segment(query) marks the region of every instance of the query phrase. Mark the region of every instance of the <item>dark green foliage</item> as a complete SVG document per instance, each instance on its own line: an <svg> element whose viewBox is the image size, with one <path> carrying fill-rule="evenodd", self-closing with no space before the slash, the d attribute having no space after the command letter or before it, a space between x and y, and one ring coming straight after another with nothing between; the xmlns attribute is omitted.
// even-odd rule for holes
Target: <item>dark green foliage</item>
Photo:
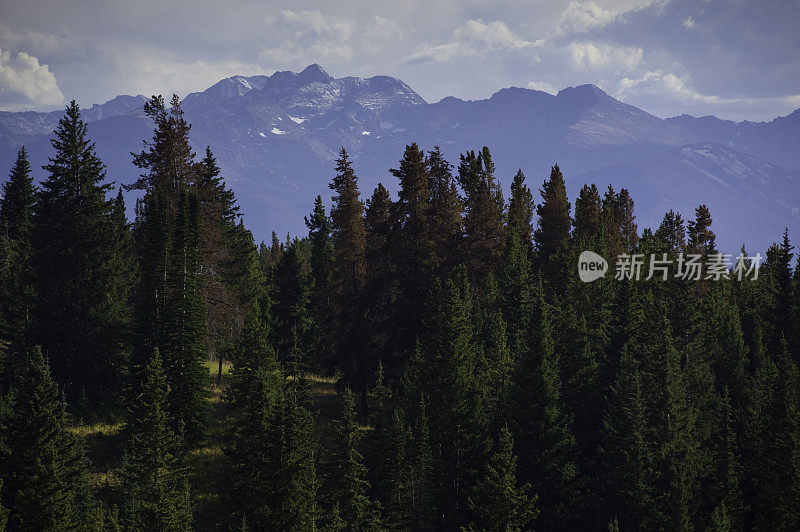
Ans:
<svg viewBox="0 0 800 532"><path fill-rule="evenodd" d="M197 222L198 256L200 287L205 305L207 328L205 341L210 355L215 356L221 363L226 346L231 342L241 321L242 310L236 298L237 266L239 247L239 233L245 229L237 227L235 220L239 210L233 191L227 188L211 148L207 146L204 159L198 164L193 190L197 197L199 214Z"/></svg>
<svg viewBox="0 0 800 532"><path fill-rule="evenodd" d="M566 411L563 399L558 355L555 351L548 309L539 292L535 306L532 337L529 346L523 353L516 369L512 394L513 408L517 436L518 456L526 456L526 462L520 472L522 481L531 483L534 491L539 495L539 507L541 511L538 521L546 528L574 526L580 499L580 477L578 469L577 444L572 431L572 419Z"/></svg>
<svg viewBox="0 0 800 532"><path fill-rule="evenodd" d="M531 289L529 254L517 231L509 231L501 268L499 274L499 286L501 294L501 305L503 317L507 326L508 344L514 356L520 356L527 347L527 341L533 303Z"/></svg>
<svg viewBox="0 0 800 532"><path fill-rule="evenodd" d="M3 186L2 199L0 199L0 291L3 295L0 301L0 341L9 343L7 362L0 363L1 382L7 383L10 375L14 374L19 361L24 356L25 344L35 306L35 276L33 268L33 220L36 191L30 174L31 170L24 147L19 150L16 162Z"/></svg>
<svg viewBox="0 0 800 532"><path fill-rule="evenodd" d="M94 145L87 137L87 125L81 118L79 107L73 100L60 122L51 143L56 153L43 168L48 173L38 197L34 222L34 246L37 300L33 336L49 358L55 379L62 384L68 397L76 398L83 388L91 401L98 402L120 391L125 354L120 345L126 326L124 294L131 279L117 269L123 259L117 256L121 250L117 243L120 237L118 217L113 216L114 202L105 199L109 186L103 183L106 177L104 165L96 155Z"/></svg>
<svg viewBox="0 0 800 532"><path fill-rule="evenodd" d="M408 350L412 348L419 330L426 296L430 288L431 274L436 268L436 258L434 244L433 226L431 222L431 191L428 187L430 178L423 151L414 143L407 146L398 168L390 171L399 180L400 188L398 201L394 203L394 221L397 225L393 232L392 246L399 283L399 288L395 318L400 348Z"/></svg>
<svg viewBox="0 0 800 532"><path fill-rule="evenodd" d="M232 489L229 499L237 525L246 530L313 530L319 517L316 501L315 445L312 434L313 418L304 405L306 400L297 375L287 382L269 363L258 366L239 365L236 371L240 383L234 398L237 408L236 421L230 436L230 443L226 451L233 463L231 474Z"/></svg>
<svg viewBox="0 0 800 532"><path fill-rule="evenodd" d="M576 241L584 243L593 241L600 233L602 225L602 202L596 185L592 184L583 186L578 197L575 202L575 210L574 229L573 236Z"/></svg>
<svg viewBox="0 0 800 532"><path fill-rule="evenodd" d="M480 152L470 151L461 156L458 172L458 181L465 195L464 203L465 207L464 223L465 235L463 258L471 278L482 280L486 274L495 270L502 253L505 240L505 228L503 224L503 212L505 207L501 189L494 177L494 167L488 147L484 147Z"/></svg>
<svg viewBox="0 0 800 532"><path fill-rule="evenodd" d="M0 529L189 530L197 503L197 526L257 530L426 530L431 529L530 530L794 530L800 528L800 273L788 232L769 249L758 280L613 280L613 271L592 283L580 282L574 267L580 252L590 248L613 262L620 254L717 254L709 209L701 204L687 228L681 215L670 210L657 229L639 232L629 191L584 186L575 202L574 220L558 166L542 187L536 231L532 235L533 197L521 171L514 177L507 209L488 148L461 156L457 182L438 148L427 153L410 143L393 175L400 181L398 201L380 184L364 206L350 159L343 149L337 162L330 218L319 195L307 220L309 236L255 246L210 148L196 161L179 101L155 98L144 109L157 126L135 161L144 175L129 188L142 190L131 231L121 193L110 202L102 164L88 139L76 105L71 104L52 141L56 149L41 192L36 193L22 149L0 201ZM114 402L128 397L125 450L121 465L113 436L102 432L115 422ZM220 404L210 399L206 363L215 361ZM76 434L88 434L92 476ZM53 364L53 380L41 352L26 348L41 341ZM341 420L330 424L337 402L334 389L343 390ZM73 427L64 412L67 399L79 419Z"/></svg>
<svg viewBox="0 0 800 532"><path fill-rule="evenodd" d="M600 480L605 509L613 519L618 519L621 527L636 529L649 527L653 523L652 508L655 476L653 451L647 436L646 414L640 373L637 362L632 356L630 347L626 345L623 349L616 378L609 392L603 424L603 435L600 449L603 474Z"/></svg>
<svg viewBox="0 0 800 532"><path fill-rule="evenodd" d="M312 337L313 317L311 308L312 282L308 269L307 262L301 254L300 241L294 240L286 244L285 250L273 272L273 295L274 299L273 316L275 323L275 332L273 339L279 359L283 362L290 360L290 352L296 341L303 350L310 347Z"/></svg>
<svg viewBox="0 0 800 532"><path fill-rule="evenodd" d="M322 348L323 335L321 330L327 321L327 315L330 297L331 266L333 255L330 220L325 211L321 196L316 197L313 212L304 219L309 231L309 237L311 249L310 256L311 276L314 282L314 288L311 303L312 312L316 325L313 343L316 348Z"/></svg>
<svg viewBox="0 0 800 532"><path fill-rule="evenodd" d="M398 283L394 265L389 248L391 234L395 227L393 203L385 187L379 183L368 201L365 216L366 239L365 252L366 269L367 273L363 298L370 303L370 312L366 313L365 322L367 345L367 355L371 361L383 361L389 374L395 376L399 371L398 365L397 346L390 342L390 333L395 313L395 304Z"/></svg>
<svg viewBox="0 0 800 532"><path fill-rule="evenodd" d="M547 266L552 257L566 246L570 236L571 219L570 214L570 205L566 193L564 179L559 167L557 165L552 168L549 179L545 181L540 192L543 201L541 205L537 206L538 224L534 235L536 258L540 268Z"/></svg>
<svg viewBox="0 0 800 532"><path fill-rule="evenodd" d="M167 407L168 387L167 380L159 353L156 349L146 369L146 379L135 402L130 406L129 439L126 446L121 473L123 497L122 518L126 530L140 531L155 530L179 531L192 529L192 512L187 475L181 458L179 439L170 429L171 422Z"/></svg>
<svg viewBox="0 0 800 532"><path fill-rule="evenodd" d="M445 160L437 145L433 151L429 151L427 160L429 180L428 186L431 196L430 220L432 237L434 241L433 249L438 267L437 272L440 276L449 273L461 260L461 254L462 240L464 236L463 202L458 192L452 173L453 166Z"/></svg>
<svg viewBox="0 0 800 532"><path fill-rule="evenodd" d="M365 256L366 234L364 222L364 204L359 195L356 176L347 153L343 147L337 160L336 175L329 186L334 192L331 214L332 239L334 247L334 255L331 273L331 296L329 333L334 351L340 358L339 362L347 378L356 389L363 391L368 373L366 366L360 354L363 350L363 343L359 340L363 317L361 310L361 294L365 280Z"/></svg>
<svg viewBox="0 0 800 532"><path fill-rule="evenodd" d="M341 417L338 422L337 433L337 451L336 458L337 470L333 481L334 485L334 499L338 505L340 516L347 529L363 530L377 528L380 521L380 505L373 501L367 496L370 486L364 461L358 447L361 436L360 429L356 420L355 399L349 388L344 390Z"/></svg>
<svg viewBox="0 0 800 532"><path fill-rule="evenodd" d="M530 489L530 485L518 486L516 479L516 468L517 458L513 453L513 443L511 434L508 428L504 426L495 444L495 448L486 466L483 477L477 485L475 501L471 500L473 513L478 517L476 523L467 528L482 530L495 530L512 531L525 529L528 523L538 515L535 509L536 497L530 498L526 492Z"/></svg>
<svg viewBox="0 0 800 532"><path fill-rule="evenodd" d="M68 420L58 387L51 377L49 367L38 347L28 352L15 383L13 395L2 420L4 434L0 456L0 477L3 481L2 504L9 512L8 524L12 530L65 530L77 528L92 519L96 507L89 486L86 461L80 441L69 431Z"/></svg>
<svg viewBox="0 0 800 532"><path fill-rule="evenodd" d="M165 374L169 383L168 405L171 417L178 424L179 434L187 445L193 445L203 437L208 416L205 400L208 372L203 363L207 354L205 340L207 330L205 306L201 291L199 272L199 211L198 198L194 193L184 190L180 197L173 235L171 241L171 253L166 282L167 293L165 310L166 336L163 342Z"/></svg>
<svg viewBox="0 0 800 532"><path fill-rule="evenodd" d="M532 239L534 206L534 201L530 189L525 182L525 177L521 169L514 177L511 187L511 197L509 203L507 217L507 224L509 231L517 234L518 239L528 252L530 258L532 258L533 246Z"/></svg>
<svg viewBox="0 0 800 532"><path fill-rule="evenodd" d="M483 367L475 337L472 319L473 315L472 296L464 267L458 267L444 286L436 282L431 298L429 316L423 339L425 365L419 369L419 377L426 397L433 398L428 409L431 444L434 501L437 509L437 525L454 524L466 525L470 487L475 485L479 465L485 451L486 439L485 433L487 421L482 400L484 396L480 371Z"/></svg>

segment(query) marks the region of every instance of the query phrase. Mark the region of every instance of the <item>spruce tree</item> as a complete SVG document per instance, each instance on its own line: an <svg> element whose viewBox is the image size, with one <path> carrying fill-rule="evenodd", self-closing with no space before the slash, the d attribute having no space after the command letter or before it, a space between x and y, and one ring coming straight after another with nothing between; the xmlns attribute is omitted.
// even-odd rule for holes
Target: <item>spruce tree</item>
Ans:
<svg viewBox="0 0 800 532"><path fill-rule="evenodd" d="M690 221L688 225L688 240L687 245L690 252L695 253L700 253L706 256L716 252L715 245L715 235L710 228L712 224L712 219L707 205L700 205L695 211L695 219Z"/></svg>
<svg viewBox="0 0 800 532"><path fill-rule="evenodd" d="M330 220L326 213L321 196L318 195L315 199L313 212L305 218L305 223L308 228L311 247L310 263L311 267L311 276L314 282L314 290L311 299L312 314L319 329L326 324L328 308L330 301L331 264L333 255ZM314 343L319 344L322 339L317 339Z"/></svg>
<svg viewBox="0 0 800 532"><path fill-rule="evenodd" d="M575 203L575 218L573 223L574 227L573 237L578 242L586 243L591 242L600 234L602 217L602 202L596 184L583 186Z"/></svg>
<svg viewBox="0 0 800 532"><path fill-rule="evenodd" d="M401 362L397 346L390 341L396 310L395 303L398 287L395 265L390 252L390 236L395 227L393 203L387 190L383 185L379 184L368 201L365 216L366 241L365 248L366 275L364 291L364 300L370 309L365 318L367 353L372 361L382 361L388 377L396 378L401 369Z"/></svg>
<svg viewBox="0 0 800 532"><path fill-rule="evenodd" d="M207 325L206 344L210 355L220 360L224 357L222 352L236 334L236 325L241 323L241 310L237 304L234 283L235 274L232 270L236 260L234 256L236 244L237 232L236 218L239 210L233 191L227 188L216 159L210 147L206 147L205 156L197 165L196 175L192 187L199 203L198 232L199 237L198 256L200 285L207 317Z"/></svg>
<svg viewBox="0 0 800 532"><path fill-rule="evenodd" d="M361 530L374 528L378 526L380 521L380 505L370 499L367 495L370 489L370 485L367 479L367 470L358 447L361 436L356 417L355 400L352 392L346 388L343 394L342 411L337 428L337 447L336 458L337 470L335 474L334 487L335 500L338 504L341 518L349 529Z"/></svg>
<svg viewBox="0 0 800 532"><path fill-rule="evenodd" d="M171 241L171 253L167 275L166 315L167 335L163 343L165 372L169 385L168 403L170 415L179 428L179 434L190 447L202 439L208 420L205 388L208 380L208 371L204 364L207 354L205 340L207 329L205 305L202 295L199 271L200 267L199 238L199 203L195 193L184 190L180 197L173 235Z"/></svg>
<svg viewBox="0 0 800 532"><path fill-rule="evenodd" d="M531 289L529 254L517 231L509 231L498 280L501 293L501 301L503 317L508 327L508 344L514 356L520 356L527 345L528 331L533 303Z"/></svg>
<svg viewBox="0 0 800 532"><path fill-rule="evenodd" d="M622 248L628 253L632 253L635 249L638 241L638 235L637 226L635 222L634 203L627 189L624 188L618 193L616 203L617 220L619 225Z"/></svg>
<svg viewBox="0 0 800 532"><path fill-rule="evenodd" d="M428 411L433 462L433 481L434 501L437 511L437 526L465 526L468 521L470 487L475 485L477 472L475 468L484 458L487 420L481 399L485 396L479 371L482 367L473 324L473 302L465 267L457 267L444 286L439 281L435 283L430 302L429 316L423 338L425 365L419 368L424 395L432 398Z"/></svg>
<svg viewBox="0 0 800 532"><path fill-rule="evenodd" d="M60 121L51 142L56 153L43 168L48 173L38 197L34 226L34 250L37 281L37 307L35 312L34 337L50 360L55 379L64 385L67 396L76 399L84 388L92 402L107 400L118 390L124 359L118 341L123 337L125 321L114 305L107 305L109 299L119 297L119 281L115 258L117 233L112 212L114 203L106 199L105 167L96 154L94 144L87 138L87 125L82 119L78 105L73 100Z"/></svg>
<svg viewBox="0 0 800 532"><path fill-rule="evenodd" d="M461 156L458 172L458 181L465 195L464 206L465 251L464 261L471 278L482 281L486 274L495 270L501 256L505 240L505 227L503 223L504 205L501 188L494 178L494 165L488 148L484 147L480 152L470 151Z"/></svg>
<svg viewBox="0 0 800 532"><path fill-rule="evenodd" d="M17 158L8 179L3 185L2 197L0 197L0 290L3 294L0 304L0 339L9 344L6 368L0 368L3 377L1 382L7 382L9 377L15 372L15 364L24 357L25 343L29 330L35 305L32 237L36 190L30 173L31 169L27 157L27 152L23 146L18 152Z"/></svg>
<svg viewBox="0 0 800 532"><path fill-rule="evenodd" d="M366 389L366 368L364 362L359 355L362 351L359 330L363 320L360 303L365 277L365 247L364 204L359 195L356 176L347 152L342 147L336 168L336 175L329 186L334 192L331 214L332 239L334 248L334 255L331 274L332 297L330 333L332 337L331 343L342 365L350 385L362 392Z"/></svg>
<svg viewBox="0 0 800 532"><path fill-rule="evenodd" d="M81 444L71 430L58 387L51 377L48 365L38 347L28 352L15 383L10 416L4 423L5 439L0 468L3 484L3 500L10 513L9 525L12 530L61 530L77 528L93 519L95 505L90 489L86 461Z"/></svg>
<svg viewBox="0 0 800 532"><path fill-rule="evenodd" d="M574 526L579 514L582 481L578 469L577 443L572 431L572 419L566 411L562 395L559 357L555 350L548 308L539 294L534 313L535 318L532 337L528 349L521 355L523 359L516 368L512 398L518 436L519 456L530 456L521 472L523 482L532 482L534 492L538 492L540 513L538 520L546 528Z"/></svg>
<svg viewBox="0 0 800 532"><path fill-rule="evenodd" d="M653 493L655 480L654 455L651 444L647 436L647 420L640 373L638 363L632 355L630 345L626 344L622 350L616 377L606 399L606 409L603 418L602 441L599 449L603 474L600 487L605 508L611 518L618 519L621 527L637 529L657 526L658 522L653 515Z"/></svg>
<svg viewBox="0 0 800 532"><path fill-rule="evenodd" d="M141 531L154 530L187 531L192 529L192 508L189 495L188 480L180 449L179 439L169 428L172 422L168 414L168 383L159 353L156 349L146 369L146 378L135 401L130 405L129 437L125 450L121 475L124 503L122 509L122 519L126 530Z"/></svg>
<svg viewBox="0 0 800 532"><path fill-rule="evenodd" d="M543 202L537 206L538 225L534 233L536 259L540 269L546 267L554 255L565 248L569 240L571 227L570 206L566 193L564 178L558 166L552 167L549 179L545 181L540 192Z"/></svg>
<svg viewBox="0 0 800 532"><path fill-rule="evenodd" d="M467 529L516 531L525 529L538 513L535 508L536 497L530 498L527 493L531 487L527 484L519 486L516 477L516 468L517 458L513 453L513 440L508 427L503 427L495 444L495 449L487 462L483 476L476 488L476 497L470 501L473 507L473 513L478 516L477 521L469 526Z"/></svg>
<svg viewBox="0 0 800 532"><path fill-rule="evenodd" d="M287 363L290 359L290 354L296 340L302 351L310 347L314 324L311 306L312 286L307 264L300 249L301 243L296 239L286 244L286 248L273 273L273 292L274 296L273 318L275 326L272 338L279 360Z"/></svg>
<svg viewBox="0 0 800 532"><path fill-rule="evenodd" d="M438 276L446 276L462 260L462 242L464 234L463 201L459 195L456 183L452 173L453 166L445 160L438 146L428 153L427 161L429 180L428 187L431 193L430 204L431 232L434 243L434 250L438 267L437 272Z"/></svg>
<svg viewBox="0 0 800 532"><path fill-rule="evenodd" d="M521 169L515 175L511 187L511 197L509 203L507 215L507 224L509 231L517 234L517 238L528 254L528 258L532 259L533 245L532 238L534 209L535 205L531 191L525 182L525 177Z"/></svg>
<svg viewBox="0 0 800 532"><path fill-rule="evenodd" d="M399 180L400 188L398 201L394 203L395 214L393 219L398 225L394 232L395 240L391 243L399 280L399 297L397 302L396 325L401 348L409 349L413 346L419 331L425 297L429 290L431 279L430 275L436 268L436 257L434 249L433 225L431 219L431 192L428 187L430 178L423 151L419 149L415 142L407 146L398 168L389 171Z"/></svg>

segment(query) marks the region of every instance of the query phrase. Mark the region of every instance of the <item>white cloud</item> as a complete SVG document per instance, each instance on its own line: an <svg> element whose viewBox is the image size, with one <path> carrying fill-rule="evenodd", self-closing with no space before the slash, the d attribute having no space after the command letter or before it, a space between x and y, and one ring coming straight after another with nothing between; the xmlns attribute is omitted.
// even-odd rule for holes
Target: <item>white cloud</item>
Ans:
<svg viewBox="0 0 800 532"><path fill-rule="evenodd" d="M25 52L19 52L13 56L9 51L0 49L0 105L9 109L14 108L18 109L40 105L57 105L63 102L64 96L59 87L55 77L50 71L48 65L40 64L38 58Z"/></svg>
<svg viewBox="0 0 800 532"><path fill-rule="evenodd" d="M688 29L691 29L696 27L696 21L691 15L682 21L683 26Z"/></svg>
<svg viewBox="0 0 800 532"><path fill-rule="evenodd" d="M711 112L730 119L761 119L765 116L774 116L775 109L795 109L800 107L800 94L790 94L772 97L723 97L711 94L705 94L693 88L689 75L679 75L660 69L646 71L636 77L623 77L618 83L613 95L617 98L636 105L647 107L653 112L659 112L663 116L669 116L684 112L699 114Z"/></svg>
<svg viewBox="0 0 800 532"><path fill-rule="evenodd" d="M545 43L544 39L532 41L522 38L501 21L492 21L488 22L479 19L467 21L453 31L450 42L434 45L429 45L405 58L405 63L446 62L458 57L485 57L494 52L530 50L541 46ZM535 54L532 58L536 60Z"/></svg>
<svg viewBox="0 0 800 532"><path fill-rule="evenodd" d="M356 27L354 21L335 16L329 16L324 14L319 10L309 10L301 11L283 10L281 13L281 22L291 25L298 36L313 34L319 36L334 36L338 38L346 40L355 32Z"/></svg>
<svg viewBox="0 0 800 532"><path fill-rule="evenodd" d="M155 94L167 95L175 93L182 97L191 92L203 90L221 79L235 75L250 75L272 73L257 64L242 62L234 59L213 61L202 60L186 61L177 54L157 53L150 47L127 47L123 49L113 47L107 51L111 64L118 73L121 93L150 95Z"/></svg>
<svg viewBox="0 0 800 532"><path fill-rule="evenodd" d="M620 5L610 5L606 7L590 0L586 2L574 1L570 2L562 13L556 32L560 34L575 33L583 33L593 29L601 28L611 23L624 20L625 16L651 7L663 7L669 0L641 0L630 2L624 2Z"/></svg>
<svg viewBox="0 0 800 532"><path fill-rule="evenodd" d="M500 21L493 21L486 23L479 19L477 20L468 20L461 26L454 30L453 35L454 40L476 43L480 43L491 49L518 49L538 46L544 43L544 40L534 41L530 41L522 38L517 35L504 23Z"/></svg>
<svg viewBox="0 0 800 532"><path fill-rule="evenodd" d="M334 63L350 62L360 55L379 52L384 44L402 39L404 34L398 25L386 18L378 15L363 20L359 20L326 14L318 10L295 11L283 10L278 18L267 18L266 23L277 44L263 47L259 53L259 59L283 66L297 66L311 62Z"/></svg>
<svg viewBox="0 0 800 532"><path fill-rule="evenodd" d="M643 49L638 47L618 46L605 43L579 42L571 42L568 46L571 59L574 66L586 72L601 70L609 70L613 72L625 72L639 65L643 57Z"/></svg>
<svg viewBox="0 0 800 532"><path fill-rule="evenodd" d="M702 94L691 87L687 76L680 76L660 70L648 70L638 77L634 78L624 77L619 81L615 96L623 98L639 95L649 95L666 97L683 102L718 104L723 103L724 99L711 95Z"/></svg>
<svg viewBox="0 0 800 532"><path fill-rule="evenodd" d="M532 81L526 84L526 88L534 90L538 90L552 94L556 94L559 90L557 86L547 82L541 81Z"/></svg>

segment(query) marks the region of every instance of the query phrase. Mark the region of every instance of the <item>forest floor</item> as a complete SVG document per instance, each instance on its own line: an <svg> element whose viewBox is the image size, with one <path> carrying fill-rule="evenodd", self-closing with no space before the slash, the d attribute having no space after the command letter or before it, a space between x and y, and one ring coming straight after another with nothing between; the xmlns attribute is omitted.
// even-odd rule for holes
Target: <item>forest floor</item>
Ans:
<svg viewBox="0 0 800 532"><path fill-rule="evenodd" d="M221 495L226 492L227 457L224 453L225 436L228 428L227 407L224 397L228 384L231 366L226 363L223 367L222 379L218 386L216 380L218 367L216 361L207 361L207 366L210 374L208 399L211 416L206 439L188 455L188 465L192 472L191 486L195 505L194 518L196 530L225 530L230 528ZM107 409L94 415L89 419L78 421L72 430L83 438L90 465L90 477L100 499L107 505L120 505L118 471L121 466L125 443L123 431L125 412L121 407ZM333 420L338 417L340 406L334 378L307 375L312 409L315 413L317 437L322 449L330 449L329 441L333 434ZM325 475L324 466L328 461L324 455L318 458L318 479Z"/></svg>

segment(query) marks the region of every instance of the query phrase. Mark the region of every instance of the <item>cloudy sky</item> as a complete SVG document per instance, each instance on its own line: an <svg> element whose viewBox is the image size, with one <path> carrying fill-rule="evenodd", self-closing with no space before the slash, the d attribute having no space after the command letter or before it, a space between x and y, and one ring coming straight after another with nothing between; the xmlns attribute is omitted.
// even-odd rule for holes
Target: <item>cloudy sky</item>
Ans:
<svg viewBox="0 0 800 532"><path fill-rule="evenodd" d="M588 1L528 0L507 1L459 0L401 0L295 1L251 0L226 2L202 0L157 1L89 0L0 0L0 110L55 109L73 97L85 106L123 94L186 93L204 89L225 76L300 69L316 61L334 76L387 74L401 78L431 103L451 94L464 99L484 99L500 88L515 85L553 92L567 86L593 82L612 95L662 117L683 113L710 114L732 119L767 120L800 108L800 0L592 0Z"/></svg>

